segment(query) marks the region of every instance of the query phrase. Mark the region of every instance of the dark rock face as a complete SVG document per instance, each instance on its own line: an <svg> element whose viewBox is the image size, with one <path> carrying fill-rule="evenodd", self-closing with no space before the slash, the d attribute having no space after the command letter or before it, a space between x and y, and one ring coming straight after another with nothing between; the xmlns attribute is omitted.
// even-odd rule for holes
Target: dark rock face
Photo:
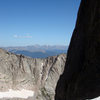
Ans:
<svg viewBox="0 0 100 100"><path fill-rule="evenodd" d="M56 93L55 100L83 100L95 98L95 97L100 96L100 0L82 0L80 6L78 14L77 22L74 31L69 48L68 52L67 57L64 73L63 74L60 78L57 85L56 89Z"/></svg>

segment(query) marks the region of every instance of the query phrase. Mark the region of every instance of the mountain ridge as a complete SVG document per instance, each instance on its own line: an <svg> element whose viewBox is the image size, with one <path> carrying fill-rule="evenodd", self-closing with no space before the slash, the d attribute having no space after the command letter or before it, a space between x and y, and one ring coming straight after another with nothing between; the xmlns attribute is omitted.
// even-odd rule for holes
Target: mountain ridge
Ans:
<svg viewBox="0 0 100 100"><path fill-rule="evenodd" d="M16 54L20 54L34 58L45 58L50 56L54 56L58 55L62 53L66 53L67 51L67 49L68 47L61 45L63 46L59 45L53 45L55 46L45 45L41 46L39 45L36 45L32 46L26 46L12 47L1 47L4 49L8 51Z"/></svg>
<svg viewBox="0 0 100 100"><path fill-rule="evenodd" d="M38 58L34 58L26 57L22 55L18 55L5 51L7 50L0 49L0 93L4 91L4 92L9 90L9 89L13 91L16 90L18 90L17 91L22 89L26 90L30 91L29 90L34 92L34 96L27 99L15 98L11 98L13 99L8 98L6 99L13 100L34 100L54 100L55 91L56 85L60 75L61 75L64 69L65 62L66 58L66 56L67 55L63 54L56 56L44 58L42 59ZM1 100L7 100L4 98L0 99Z"/></svg>

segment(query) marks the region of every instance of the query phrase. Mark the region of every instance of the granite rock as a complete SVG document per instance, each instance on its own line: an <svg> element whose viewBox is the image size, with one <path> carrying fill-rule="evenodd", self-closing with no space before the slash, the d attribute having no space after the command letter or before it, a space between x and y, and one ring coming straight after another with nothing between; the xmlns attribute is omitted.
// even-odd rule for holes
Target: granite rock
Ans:
<svg viewBox="0 0 100 100"><path fill-rule="evenodd" d="M6 92L10 89L15 90L19 90L24 89L34 91L34 96L27 99L28 100L54 100L55 90L56 85L60 75L61 75L64 69L65 64L66 56L67 55L63 54L56 56L50 57L43 59L35 59L26 57L22 55L16 55L12 53L10 53L2 49L0 49L0 93L2 92ZM2 98L1 100L23 100L25 99L19 98Z"/></svg>

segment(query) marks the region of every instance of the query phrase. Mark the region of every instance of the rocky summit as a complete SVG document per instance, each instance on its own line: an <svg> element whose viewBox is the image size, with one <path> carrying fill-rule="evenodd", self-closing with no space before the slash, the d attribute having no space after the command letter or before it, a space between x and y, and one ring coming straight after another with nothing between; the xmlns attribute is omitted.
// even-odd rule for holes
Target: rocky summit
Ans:
<svg viewBox="0 0 100 100"><path fill-rule="evenodd" d="M77 21L71 41L68 51L66 63L64 72L61 76L59 80L57 85L56 92L55 100L89 100L100 96L100 0L81 0L80 8L79 9ZM100 99L94 99L96 100L100 100Z"/></svg>
<svg viewBox="0 0 100 100"><path fill-rule="evenodd" d="M35 59L23 56L24 55L16 55L12 53L10 53L2 49L0 49L0 100L54 100L55 90L56 85L60 75L61 75L64 69L66 58L66 56L67 55L63 54L56 56L50 57L43 59Z"/></svg>

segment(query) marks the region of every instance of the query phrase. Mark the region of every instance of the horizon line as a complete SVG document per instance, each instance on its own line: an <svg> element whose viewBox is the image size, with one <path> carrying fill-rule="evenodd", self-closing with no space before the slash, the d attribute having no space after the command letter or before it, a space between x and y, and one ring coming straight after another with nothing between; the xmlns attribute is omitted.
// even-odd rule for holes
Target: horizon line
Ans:
<svg viewBox="0 0 100 100"><path fill-rule="evenodd" d="M42 44L36 44L32 45L21 45L17 46L19 45L11 46L0 46L1 47L21 47L34 46L68 46L68 43L67 45L61 44L56 44L58 45L54 44L55 45L46 44L40 45Z"/></svg>

